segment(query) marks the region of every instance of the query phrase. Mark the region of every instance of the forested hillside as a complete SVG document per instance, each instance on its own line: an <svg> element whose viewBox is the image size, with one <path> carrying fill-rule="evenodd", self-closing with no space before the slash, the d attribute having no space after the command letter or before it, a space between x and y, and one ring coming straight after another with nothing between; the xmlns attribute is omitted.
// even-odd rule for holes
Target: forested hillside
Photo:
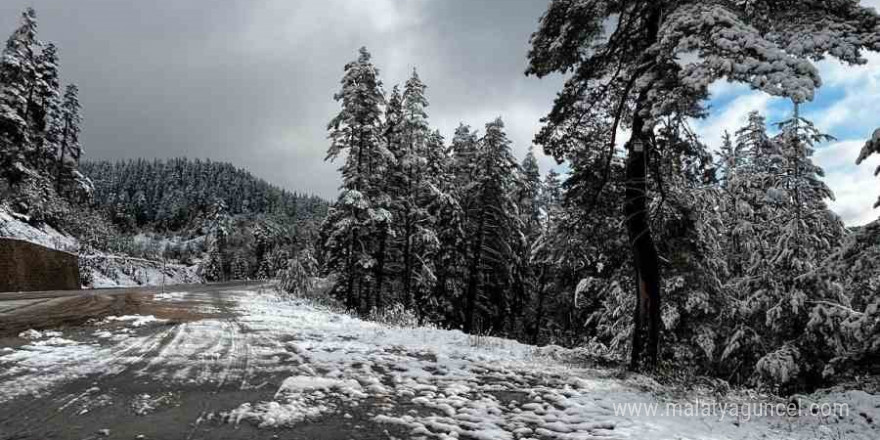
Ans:
<svg viewBox="0 0 880 440"><path fill-rule="evenodd" d="M276 187L228 163L181 159L147 161L141 160L111 162L107 161L85 162L81 165L82 172L91 178L94 186L94 205L108 215L116 225L124 231L148 230L163 231L179 231L201 227L201 222L219 203L223 202L229 215L267 215L289 223L324 217L327 203L317 197L291 193Z"/></svg>
<svg viewBox="0 0 880 440"><path fill-rule="evenodd" d="M278 188L230 164L198 160L174 159L167 161L84 162L85 150L80 141L82 120L77 85L61 86L57 47L38 39L36 13L30 8L22 14L18 28L10 36L0 58L0 223L0 232L19 238L37 241L42 244L64 243L63 249L80 253L82 282L87 286L108 286L154 283L165 278L160 272L168 270L168 278L183 282L275 277L280 270L288 273L291 258L304 250L308 256L317 236L318 225L326 214L328 203L316 197L295 194Z"/></svg>
<svg viewBox="0 0 880 440"><path fill-rule="evenodd" d="M286 267L291 256L304 249L311 249L317 236L318 226L326 214L328 203L318 197L294 194L278 188L228 163L197 160L173 159L168 161L148 160L84 162L81 170L94 181L93 206L120 231L120 237L102 244L118 252L150 258L163 258L200 264L200 271L207 280L270 278Z"/></svg>

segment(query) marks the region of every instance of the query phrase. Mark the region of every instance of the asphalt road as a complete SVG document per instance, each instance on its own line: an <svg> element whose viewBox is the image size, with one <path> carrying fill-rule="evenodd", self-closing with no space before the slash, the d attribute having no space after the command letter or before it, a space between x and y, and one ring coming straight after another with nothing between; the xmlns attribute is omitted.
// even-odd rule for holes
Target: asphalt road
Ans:
<svg viewBox="0 0 880 440"><path fill-rule="evenodd" d="M340 415L298 425L295 429L261 428L248 423L235 424L216 416L244 402L271 400L280 383L288 376L284 360L261 358L261 348L278 344L267 335L260 335L240 324L235 308L237 294L260 289L251 282L167 287L165 295L157 288L114 289L76 292L44 292L0 294L0 393L0 436L1 440L22 439L329 439L391 438L387 426L363 427L365 406L348 410L345 419ZM154 322L114 321L105 317L130 315L153 316ZM17 336L27 329L50 331L39 338ZM279 364L275 369L253 368L262 362Z"/></svg>
<svg viewBox="0 0 880 440"><path fill-rule="evenodd" d="M256 284L253 282L233 282L182 286L146 287L68 291L10 292L0 292L0 338L14 336L27 329L38 329L52 328L64 325L76 325L91 319L111 315L136 314L147 309L153 295L162 292L187 291L195 294L219 290L244 287Z"/></svg>

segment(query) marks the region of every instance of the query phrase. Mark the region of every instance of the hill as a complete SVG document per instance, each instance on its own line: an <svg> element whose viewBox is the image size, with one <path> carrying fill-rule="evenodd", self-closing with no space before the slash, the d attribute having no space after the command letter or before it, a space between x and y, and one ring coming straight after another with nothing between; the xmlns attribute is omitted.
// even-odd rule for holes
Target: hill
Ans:
<svg viewBox="0 0 880 440"><path fill-rule="evenodd" d="M199 228L207 217L222 203L227 214L234 216L270 215L282 222L305 221L326 216L328 203L318 197L293 193L279 188L229 163L178 158L167 160L90 161L81 163L81 171L92 179L94 187L94 203L97 208L106 212L111 220L123 231L132 232L147 230L156 231L185 231Z"/></svg>

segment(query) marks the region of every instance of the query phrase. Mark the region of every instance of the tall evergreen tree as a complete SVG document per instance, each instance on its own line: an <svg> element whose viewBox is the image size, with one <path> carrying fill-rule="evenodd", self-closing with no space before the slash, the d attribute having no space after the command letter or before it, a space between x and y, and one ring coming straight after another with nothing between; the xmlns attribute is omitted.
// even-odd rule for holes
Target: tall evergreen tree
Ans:
<svg viewBox="0 0 880 440"><path fill-rule="evenodd" d="M327 160L334 160L346 151L347 155L341 168L342 176L342 190L325 223L325 249L327 253L325 264L328 270L339 275L340 279L336 287L337 293L345 299L346 306L352 309L361 309L365 307L364 296L369 290L370 275L367 270L374 265L373 255L369 251L370 221L387 218L391 214L374 206L376 191L377 174L382 172L382 164L388 160L388 151L382 141L382 108L384 101L378 71L372 63L370 53L364 48L360 48L358 60L346 64L341 89L334 97L341 105L341 111L328 125L331 146L328 151Z"/></svg>
<svg viewBox="0 0 880 440"><path fill-rule="evenodd" d="M42 172L51 173L55 161L54 157L58 148L59 122L61 115L60 84L59 80L57 48L51 43L44 47L37 59L37 72L39 79L34 97L29 104L32 108L28 112L31 117L30 127L32 140L35 144L34 151L34 157L31 162Z"/></svg>
<svg viewBox="0 0 880 440"><path fill-rule="evenodd" d="M439 193L438 181L443 171L435 167L442 166L436 155L443 154L442 140L438 143L431 133L428 123L426 109L428 103L425 93L426 87L414 69L411 76L406 82L401 96L400 145L393 148L397 155L397 163L393 177L394 211L398 220L396 249L399 256L399 274L402 298L406 306L416 311L420 318L424 316L425 301L433 287L436 279L432 258L439 246L435 229L436 217L432 216Z"/></svg>
<svg viewBox="0 0 880 440"><path fill-rule="evenodd" d="M14 183L23 178L23 167L27 167L32 148L29 127L30 118L28 104L32 99L35 92L38 76L37 57L40 44L37 38L37 30L36 15L33 9L29 8L22 14L19 26L8 39L0 57L0 169L4 177Z"/></svg>
<svg viewBox="0 0 880 440"><path fill-rule="evenodd" d="M493 330L499 332L504 331L509 309L509 290L512 286L512 280L522 228L515 196L518 169L518 165L510 150L510 143L504 131L504 125L500 118L487 124L485 134L480 140L475 158L473 182L465 196L465 207L468 221L467 234L470 247L468 256L465 298L465 313L464 332ZM476 327L479 313L481 320L481 328Z"/></svg>
<svg viewBox="0 0 880 440"><path fill-rule="evenodd" d="M74 171L79 166L83 151L79 140L80 136L82 119L80 113L81 107L78 97L78 87L74 84L69 84L66 88L61 106L60 129L58 135L58 156L56 166L56 181L59 189L71 180L76 177Z"/></svg>
<svg viewBox="0 0 880 440"><path fill-rule="evenodd" d="M604 155L611 163L617 130L622 123L633 133L626 144L625 193L622 200L636 279L636 301L631 363L632 369L657 365L661 329L661 291L660 260L651 226L649 181L666 181L651 159L657 157L654 139L659 119L669 115L682 127L688 118L706 115L701 103L707 98L709 85L720 78L747 83L759 90L801 102L812 99L815 89L822 83L811 61L829 55L851 64L863 63L862 50L880 50L875 31L880 20L875 12L852 1L834 2L834 8L818 2L728 1L707 2L690 0L659 1L553 0L531 39L530 64L527 73L541 77L554 72L572 73L560 93L537 142L557 156ZM586 149L572 148L572 136L588 140ZM696 54L692 62L681 63L682 54ZM597 126L585 121L594 118L608 122Z"/></svg>

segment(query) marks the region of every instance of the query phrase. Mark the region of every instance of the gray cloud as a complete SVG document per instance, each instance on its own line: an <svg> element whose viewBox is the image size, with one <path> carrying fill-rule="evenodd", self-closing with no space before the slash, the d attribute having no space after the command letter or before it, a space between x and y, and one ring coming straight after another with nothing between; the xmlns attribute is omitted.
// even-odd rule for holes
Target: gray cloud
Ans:
<svg viewBox="0 0 880 440"><path fill-rule="evenodd" d="M184 156L230 161L285 188L332 197L338 184L337 165L323 162L327 145L325 125L339 109L333 98L345 63L354 58L360 45L370 48L388 91L393 83L404 82L414 66L429 87L430 115L435 126L448 136L461 120L478 128L496 116L504 116L516 153L522 157L561 83L558 78L540 80L524 76L528 39L546 5L546 0L493 1L381 0L287 1L283 0L206 2L163 0L122 2L109 0L7 0L0 4L0 33L11 33L21 9L31 5L37 9L41 38L59 45L63 80L79 84L86 119L83 138L89 157L105 159ZM541 161L545 168L552 163L546 158Z"/></svg>

